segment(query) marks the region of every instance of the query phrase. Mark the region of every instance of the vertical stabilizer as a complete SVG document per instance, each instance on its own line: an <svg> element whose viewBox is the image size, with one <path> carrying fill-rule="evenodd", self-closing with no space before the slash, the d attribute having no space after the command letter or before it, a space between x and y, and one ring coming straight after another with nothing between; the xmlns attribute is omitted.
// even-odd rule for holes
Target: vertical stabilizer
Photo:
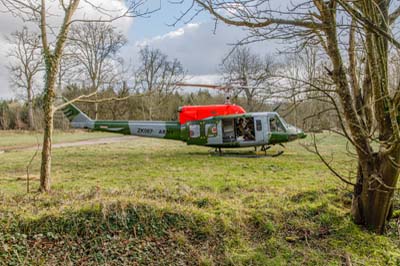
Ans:
<svg viewBox="0 0 400 266"><path fill-rule="evenodd" d="M64 114L68 119L71 123L72 128L86 128L93 129L94 127L94 121L91 119L84 113L78 108L73 104L69 104L64 108L62 110Z"/></svg>

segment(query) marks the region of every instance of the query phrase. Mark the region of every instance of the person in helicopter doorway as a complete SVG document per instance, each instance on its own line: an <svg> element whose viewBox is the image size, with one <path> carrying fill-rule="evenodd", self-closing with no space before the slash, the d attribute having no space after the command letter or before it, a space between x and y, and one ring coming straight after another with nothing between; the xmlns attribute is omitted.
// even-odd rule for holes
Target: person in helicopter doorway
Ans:
<svg viewBox="0 0 400 266"><path fill-rule="evenodd" d="M250 118L244 118L246 119L240 118L237 121L237 135L239 140L242 139L246 141L255 139L254 134L254 126Z"/></svg>
<svg viewBox="0 0 400 266"><path fill-rule="evenodd" d="M250 141L255 140L254 131L254 124L251 118L247 118L246 121L246 127L244 129L244 140Z"/></svg>
<svg viewBox="0 0 400 266"><path fill-rule="evenodd" d="M237 121L237 136L239 137L243 137L245 133L245 126L246 126L245 122L243 118L239 118Z"/></svg>

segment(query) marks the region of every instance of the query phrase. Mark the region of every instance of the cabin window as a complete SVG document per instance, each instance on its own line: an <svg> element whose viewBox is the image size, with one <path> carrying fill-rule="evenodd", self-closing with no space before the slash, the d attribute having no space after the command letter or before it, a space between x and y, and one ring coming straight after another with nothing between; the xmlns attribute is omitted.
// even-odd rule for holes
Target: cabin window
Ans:
<svg viewBox="0 0 400 266"><path fill-rule="evenodd" d="M211 136L213 137L217 136L218 132L217 128L217 124L206 124L205 129L207 136Z"/></svg>
<svg viewBox="0 0 400 266"><path fill-rule="evenodd" d="M273 132L284 132L286 131L282 123L278 117L276 116L269 118L270 131Z"/></svg>
<svg viewBox="0 0 400 266"><path fill-rule="evenodd" d="M190 138L196 138L200 137L200 125L191 125L189 126Z"/></svg>
<svg viewBox="0 0 400 266"><path fill-rule="evenodd" d="M256 129L257 131L261 131L262 129L262 125L261 120L256 120Z"/></svg>

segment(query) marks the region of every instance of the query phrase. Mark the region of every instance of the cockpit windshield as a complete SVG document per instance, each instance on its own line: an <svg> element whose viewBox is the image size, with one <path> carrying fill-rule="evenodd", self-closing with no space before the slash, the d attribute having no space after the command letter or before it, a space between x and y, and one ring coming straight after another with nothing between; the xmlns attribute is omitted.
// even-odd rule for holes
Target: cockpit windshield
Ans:
<svg viewBox="0 0 400 266"><path fill-rule="evenodd" d="M269 121L270 131L273 132L286 132L285 122L280 118L276 115L275 115L271 117L270 116Z"/></svg>

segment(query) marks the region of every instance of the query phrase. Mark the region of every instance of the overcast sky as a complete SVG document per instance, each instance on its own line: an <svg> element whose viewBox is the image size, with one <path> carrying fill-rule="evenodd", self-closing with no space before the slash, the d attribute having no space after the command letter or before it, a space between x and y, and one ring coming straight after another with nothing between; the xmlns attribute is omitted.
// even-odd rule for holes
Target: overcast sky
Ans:
<svg viewBox="0 0 400 266"><path fill-rule="evenodd" d="M170 26L187 7L188 3L180 5L172 4L167 1L162 0L162 5L160 10L154 13L150 17L120 20L114 24L118 30L127 35L128 45L122 49L122 55L127 61L131 60L135 64L140 47L147 45L159 49L171 59L175 58L181 61L189 76L195 77L190 81L211 83L218 81L217 69L222 59L232 48L232 44L244 37L246 32L238 28L219 23L214 34L214 22L205 12L187 23L181 22L174 27ZM0 19L0 44L2 48L0 52L0 98L5 99L17 96L9 84L8 72L6 66L8 62L7 53L9 46L5 40L5 36L25 25L20 20L8 14L1 14ZM252 46L253 51L262 54L276 52L277 44L260 43ZM91 17L96 16L89 6L82 5L75 17ZM122 2L118 0L93 0L103 4L105 8L115 8L120 6ZM149 0L150 9L157 8L160 3L159 0ZM27 25L34 30L36 26Z"/></svg>

